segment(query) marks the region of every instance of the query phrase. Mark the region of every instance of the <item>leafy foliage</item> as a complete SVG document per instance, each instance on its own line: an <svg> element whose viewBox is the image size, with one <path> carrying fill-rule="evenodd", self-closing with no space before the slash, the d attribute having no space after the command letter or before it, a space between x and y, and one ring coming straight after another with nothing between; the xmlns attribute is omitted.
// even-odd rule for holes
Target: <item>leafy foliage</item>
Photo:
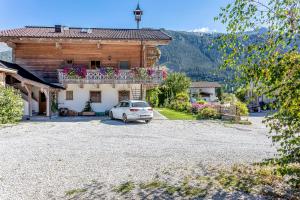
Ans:
<svg viewBox="0 0 300 200"><path fill-rule="evenodd" d="M206 107L200 110L199 111L197 117L197 119L216 119L220 118L220 115L215 108L211 107Z"/></svg>
<svg viewBox="0 0 300 200"><path fill-rule="evenodd" d="M240 101L237 101L236 104L235 104L239 113L238 114L242 116L248 116L249 114L249 112L246 104Z"/></svg>
<svg viewBox="0 0 300 200"><path fill-rule="evenodd" d="M160 88L159 100L159 104L169 104L171 99L174 99L176 96L178 94L184 92L185 94L190 86L191 82L191 80L183 73L170 73Z"/></svg>
<svg viewBox="0 0 300 200"><path fill-rule="evenodd" d="M91 106L91 101L87 101L85 106L83 110L83 112L93 112L93 110Z"/></svg>
<svg viewBox="0 0 300 200"><path fill-rule="evenodd" d="M224 89L222 87L220 88L216 88L216 95L219 101L222 101L224 93Z"/></svg>
<svg viewBox="0 0 300 200"><path fill-rule="evenodd" d="M15 123L21 120L23 115L23 101L20 92L11 87L1 87L0 85L0 124Z"/></svg>
<svg viewBox="0 0 300 200"><path fill-rule="evenodd" d="M172 99L169 105L169 108L179 111L189 111L191 108L191 103L189 101L189 97L187 93L185 92L180 92L182 93L178 93L175 98Z"/></svg>
<svg viewBox="0 0 300 200"><path fill-rule="evenodd" d="M272 107L278 111L266 119L267 124L276 135L271 135L274 142L279 144L278 152L280 157L277 161L283 165L294 162L299 163L300 161L300 91L300 58L298 41L300 36L300 4L299 0L268 0L263 2L255 0L235 0L234 2L221 9L221 13L215 18L226 25L228 34L222 35L218 41L222 41L222 49L225 57L223 68L234 69L237 73L238 80L248 84L252 83L258 95L265 95L276 100ZM258 39L255 43L251 42L252 35L246 32L251 29L259 30L261 24L267 26L267 29L260 33Z"/></svg>
<svg viewBox="0 0 300 200"><path fill-rule="evenodd" d="M155 87L155 88L147 90L146 93L146 98L149 104L153 107L157 107L159 104L159 97L160 91L159 87Z"/></svg>

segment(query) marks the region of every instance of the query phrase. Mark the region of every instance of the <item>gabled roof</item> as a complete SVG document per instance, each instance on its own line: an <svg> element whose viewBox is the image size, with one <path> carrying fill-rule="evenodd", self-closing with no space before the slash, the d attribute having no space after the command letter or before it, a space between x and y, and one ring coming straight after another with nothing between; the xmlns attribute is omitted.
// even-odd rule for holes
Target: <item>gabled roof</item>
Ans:
<svg viewBox="0 0 300 200"><path fill-rule="evenodd" d="M62 32L55 32L55 27L31 26L27 26L24 28L19 28L0 31L0 37L13 37L36 38L58 38L83 39L106 40L145 40L152 41L161 40L165 40L170 41L172 38L161 30L157 29L120 29L98 28L82 28L70 27L66 28L62 27ZM82 31L83 30L90 30L90 32Z"/></svg>
<svg viewBox="0 0 300 200"><path fill-rule="evenodd" d="M38 77L33 74L27 70L16 64L7 62L5 61L0 60L0 67L7 68L5 69L10 69L16 71L16 73L22 77L30 80L33 81L47 85L53 88L65 89L63 87L53 84L49 83Z"/></svg>
<svg viewBox="0 0 300 200"><path fill-rule="evenodd" d="M219 88L222 86L217 82L213 82L202 81L198 82L192 82L190 87L193 88Z"/></svg>

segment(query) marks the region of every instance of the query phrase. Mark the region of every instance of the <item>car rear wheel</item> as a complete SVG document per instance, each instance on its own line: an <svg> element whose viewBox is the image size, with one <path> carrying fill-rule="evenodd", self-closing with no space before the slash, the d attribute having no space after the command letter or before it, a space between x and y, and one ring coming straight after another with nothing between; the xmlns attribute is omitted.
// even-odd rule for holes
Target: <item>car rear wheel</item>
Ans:
<svg viewBox="0 0 300 200"><path fill-rule="evenodd" d="M113 112L111 111L110 110L109 115L110 119L113 120L115 119L113 115Z"/></svg>
<svg viewBox="0 0 300 200"><path fill-rule="evenodd" d="M123 122L126 123L128 122L127 115L124 113L122 117Z"/></svg>
<svg viewBox="0 0 300 200"><path fill-rule="evenodd" d="M147 124L151 122L150 118L149 120L145 120L145 121Z"/></svg>

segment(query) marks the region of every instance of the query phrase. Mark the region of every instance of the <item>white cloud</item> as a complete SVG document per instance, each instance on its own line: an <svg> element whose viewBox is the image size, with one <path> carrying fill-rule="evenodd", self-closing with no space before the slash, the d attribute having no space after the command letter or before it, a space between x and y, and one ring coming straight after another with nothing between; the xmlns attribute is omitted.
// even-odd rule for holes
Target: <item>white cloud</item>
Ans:
<svg viewBox="0 0 300 200"><path fill-rule="evenodd" d="M215 28L214 30L213 30L207 27L203 27L201 28L197 28L189 31L192 32L196 32L205 33L209 33L216 32Z"/></svg>

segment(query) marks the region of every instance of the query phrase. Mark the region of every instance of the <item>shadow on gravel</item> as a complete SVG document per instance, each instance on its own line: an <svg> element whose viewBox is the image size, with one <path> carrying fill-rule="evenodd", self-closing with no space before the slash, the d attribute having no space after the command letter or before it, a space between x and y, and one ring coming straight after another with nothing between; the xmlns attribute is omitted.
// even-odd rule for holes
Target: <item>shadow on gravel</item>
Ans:
<svg viewBox="0 0 300 200"><path fill-rule="evenodd" d="M160 200L185 199L191 199L195 200L206 199L218 200L231 199L237 200L241 199L254 200L261 200L268 199L263 197L249 194L246 194L242 192L235 192L229 193L223 190L217 190L212 194L208 194L203 196L189 197L183 197L176 194L172 195L163 190L158 188L156 189L145 189L147 190L136 189L129 191L125 193L116 193L111 187L107 187L104 183L93 181L93 182L80 189L75 189L66 191L65 199L72 200L84 200L88 199L88 200L111 199L155 199Z"/></svg>
<svg viewBox="0 0 300 200"><path fill-rule="evenodd" d="M102 122L100 123L113 126L126 126L141 125L145 125L146 123L142 121L133 121L125 123L124 122L120 120L115 120L105 119L100 121Z"/></svg>
<svg viewBox="0 0 300 200"><path fill-rule="evenodd" d="M24 123L39 122L84 122L97 121L106 120L110 118L103 116L99 117L91 116L92 117L84 116L77 116L75 117L55 117L51 118L47 117L33 117L29 120L25 120L21 121Z"/></svg>

